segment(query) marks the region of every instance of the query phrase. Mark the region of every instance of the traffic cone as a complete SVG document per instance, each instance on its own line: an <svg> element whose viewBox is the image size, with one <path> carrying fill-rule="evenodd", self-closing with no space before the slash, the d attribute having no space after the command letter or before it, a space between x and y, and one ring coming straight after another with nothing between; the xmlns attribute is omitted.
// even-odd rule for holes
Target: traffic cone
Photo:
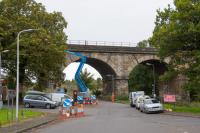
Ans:
<svg viewBox="0 0 200 133"><path fill-rule="evenodd" d="M111 99L114 104L115 101L115 96L113 92L111 98Z"/></svg>

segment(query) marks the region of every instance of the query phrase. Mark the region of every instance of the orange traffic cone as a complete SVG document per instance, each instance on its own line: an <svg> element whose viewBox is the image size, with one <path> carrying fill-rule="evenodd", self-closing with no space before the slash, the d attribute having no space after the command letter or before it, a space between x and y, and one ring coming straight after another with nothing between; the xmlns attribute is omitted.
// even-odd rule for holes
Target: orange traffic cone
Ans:
<svg viewBox="0 0 200 133"><path fill-rule="evenodd" d="M111 99L114 104L115 101L115 96L113 92L111 98Z"/></svg>

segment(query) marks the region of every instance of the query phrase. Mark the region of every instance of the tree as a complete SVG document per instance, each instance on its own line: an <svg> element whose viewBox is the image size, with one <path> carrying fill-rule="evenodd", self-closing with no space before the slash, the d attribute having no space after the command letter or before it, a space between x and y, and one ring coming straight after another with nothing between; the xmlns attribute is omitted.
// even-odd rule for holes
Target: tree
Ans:
<svg viewBox="0 0 200 133"><path fill-rule="evenodd" d="M132 91L145 91L145 94L151 95L152 94L152 90L153 86L152 85L154 80L153 77L153 73L152 69L151 69L148 67L144 65L140 64L138 65L133 69L129 75L128 86L129 84L129 89L130 93ZM156 74L156 78L157 80L157 76Z"/></svg>
<svg viewBox="0 0 200 133"><path fill-rule="evenodd" d="M150 40L150 43L154 46L160 49L159 52L159 56L163 59L168 57L171 59L170 64L176 73L186 75L188 78L188 82L184 87L196 95L198 92L200 97L199 85L200 86L200 49L200 4L199 0L174 0L174 9L169 6L162 11L158 9L157 13L155 25L156 25L154 29L153 35Z"/></svg>
<svg viewBox="0 0 200 133"><path fill-rule="evenodd" d="M85 70L81 72L80 76L83 81L89 90L93 92L96 88L96 86L94 82L95 81L92 74L91 73L86 70L88 69L85 69Z"/></svg>
<svg viewBox="0 0 200 133"><path fill-rule="evenodd" d="M97 88L96 86L97 90L98 90L102 89L103 85L103 82L101 78L97 78L96 82L97 84Z"/></svg>
<svg viewBox="0 0 200 133"><path fill-rule="evenodd" d="M145 40L141 41L137 43L137 47L144 48L149 46L149 41L148 40Z"/></svg>
<svg viewBox="0 0 200 133"><path fill-rule="evenodd" d="M3 64L5 70L11 75L15 78L16 68L16 41L17 33L25 29L40 29L31 33L25 33L21 34L20 39L20 82L22 85L24 81L32 81L29 79L33 79L37 80L39 89L43 89L45 84L49 80L59 81L61 79L62 71L62 67L64 63L65 56L64 49L66 49L66 43L67 37L63 30L67 27L67 23L60 12L48 13L43 5L32 0L2 0L0 3L0 27L1 43L0 50L9 49L10 51L5 58L6 58L7 62Z"/></svg>
<svg viewBox="0 0 200 133"><path fill-rule="evenodd" d="M102 93L103 82L101 78L97 78L97 80L94 80L95 87L93 91L93 94L97 96L97 97L101 95Z"/></svg>

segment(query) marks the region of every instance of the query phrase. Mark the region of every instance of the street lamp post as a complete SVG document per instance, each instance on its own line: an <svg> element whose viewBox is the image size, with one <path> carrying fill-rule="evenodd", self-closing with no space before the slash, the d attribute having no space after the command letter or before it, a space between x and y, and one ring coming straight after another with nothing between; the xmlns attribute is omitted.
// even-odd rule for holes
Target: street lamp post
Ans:
<svg viewBox="0 0 200 133"><path fill-rule="evenodd" d="M152 94L154 98L156 97L155 90L155 83L156 85L155 81L156 83L155 78L155 68L154 64L146 63L146 65L152 66L153 70L153 87Z"/></svg>
<svg viewBox="0 0 200 133"><path fill-rule="evenodd" d="M22 33L27 32L38 30L39 29L27 29L20 31L17 35L17 76L16 91L16 121L18 121L18 117L19 103L19 40L20 42L19 38Z"/></svg>
<svg viewBox="0 0 200 133"><path fill-rule="evenodd" d="M1 58L1 54L4 53L8 52L10 50L5 50L1 52L0 53L0 93L1 91L0 96L0 109L2 105L3 107L2 94L2 84L1 71L2 67L1 66L2 63Z"/></svg>

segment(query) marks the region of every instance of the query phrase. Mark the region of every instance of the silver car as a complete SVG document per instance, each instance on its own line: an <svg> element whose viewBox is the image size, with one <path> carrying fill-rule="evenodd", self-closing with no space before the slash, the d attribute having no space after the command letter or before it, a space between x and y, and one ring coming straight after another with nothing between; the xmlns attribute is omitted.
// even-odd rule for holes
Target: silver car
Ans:
<svg viewBox="0 0 200 133"><path fill-rule="evenodd" d="M44 107L48 109L52 108L56 108L58 105L58 103L53 101L49 98L41 95L26 95L23 100L24 104L24 105L26 108L33 107Z"/></svg>
<svg viewBox="0 0 200 133"><path fill-rule="evenodd" d="M158 100L154 99L144 99L141 104L140 107L141 112L150 113L159 112L163 112L164 108L163 110L163 106Z"/></svg>

